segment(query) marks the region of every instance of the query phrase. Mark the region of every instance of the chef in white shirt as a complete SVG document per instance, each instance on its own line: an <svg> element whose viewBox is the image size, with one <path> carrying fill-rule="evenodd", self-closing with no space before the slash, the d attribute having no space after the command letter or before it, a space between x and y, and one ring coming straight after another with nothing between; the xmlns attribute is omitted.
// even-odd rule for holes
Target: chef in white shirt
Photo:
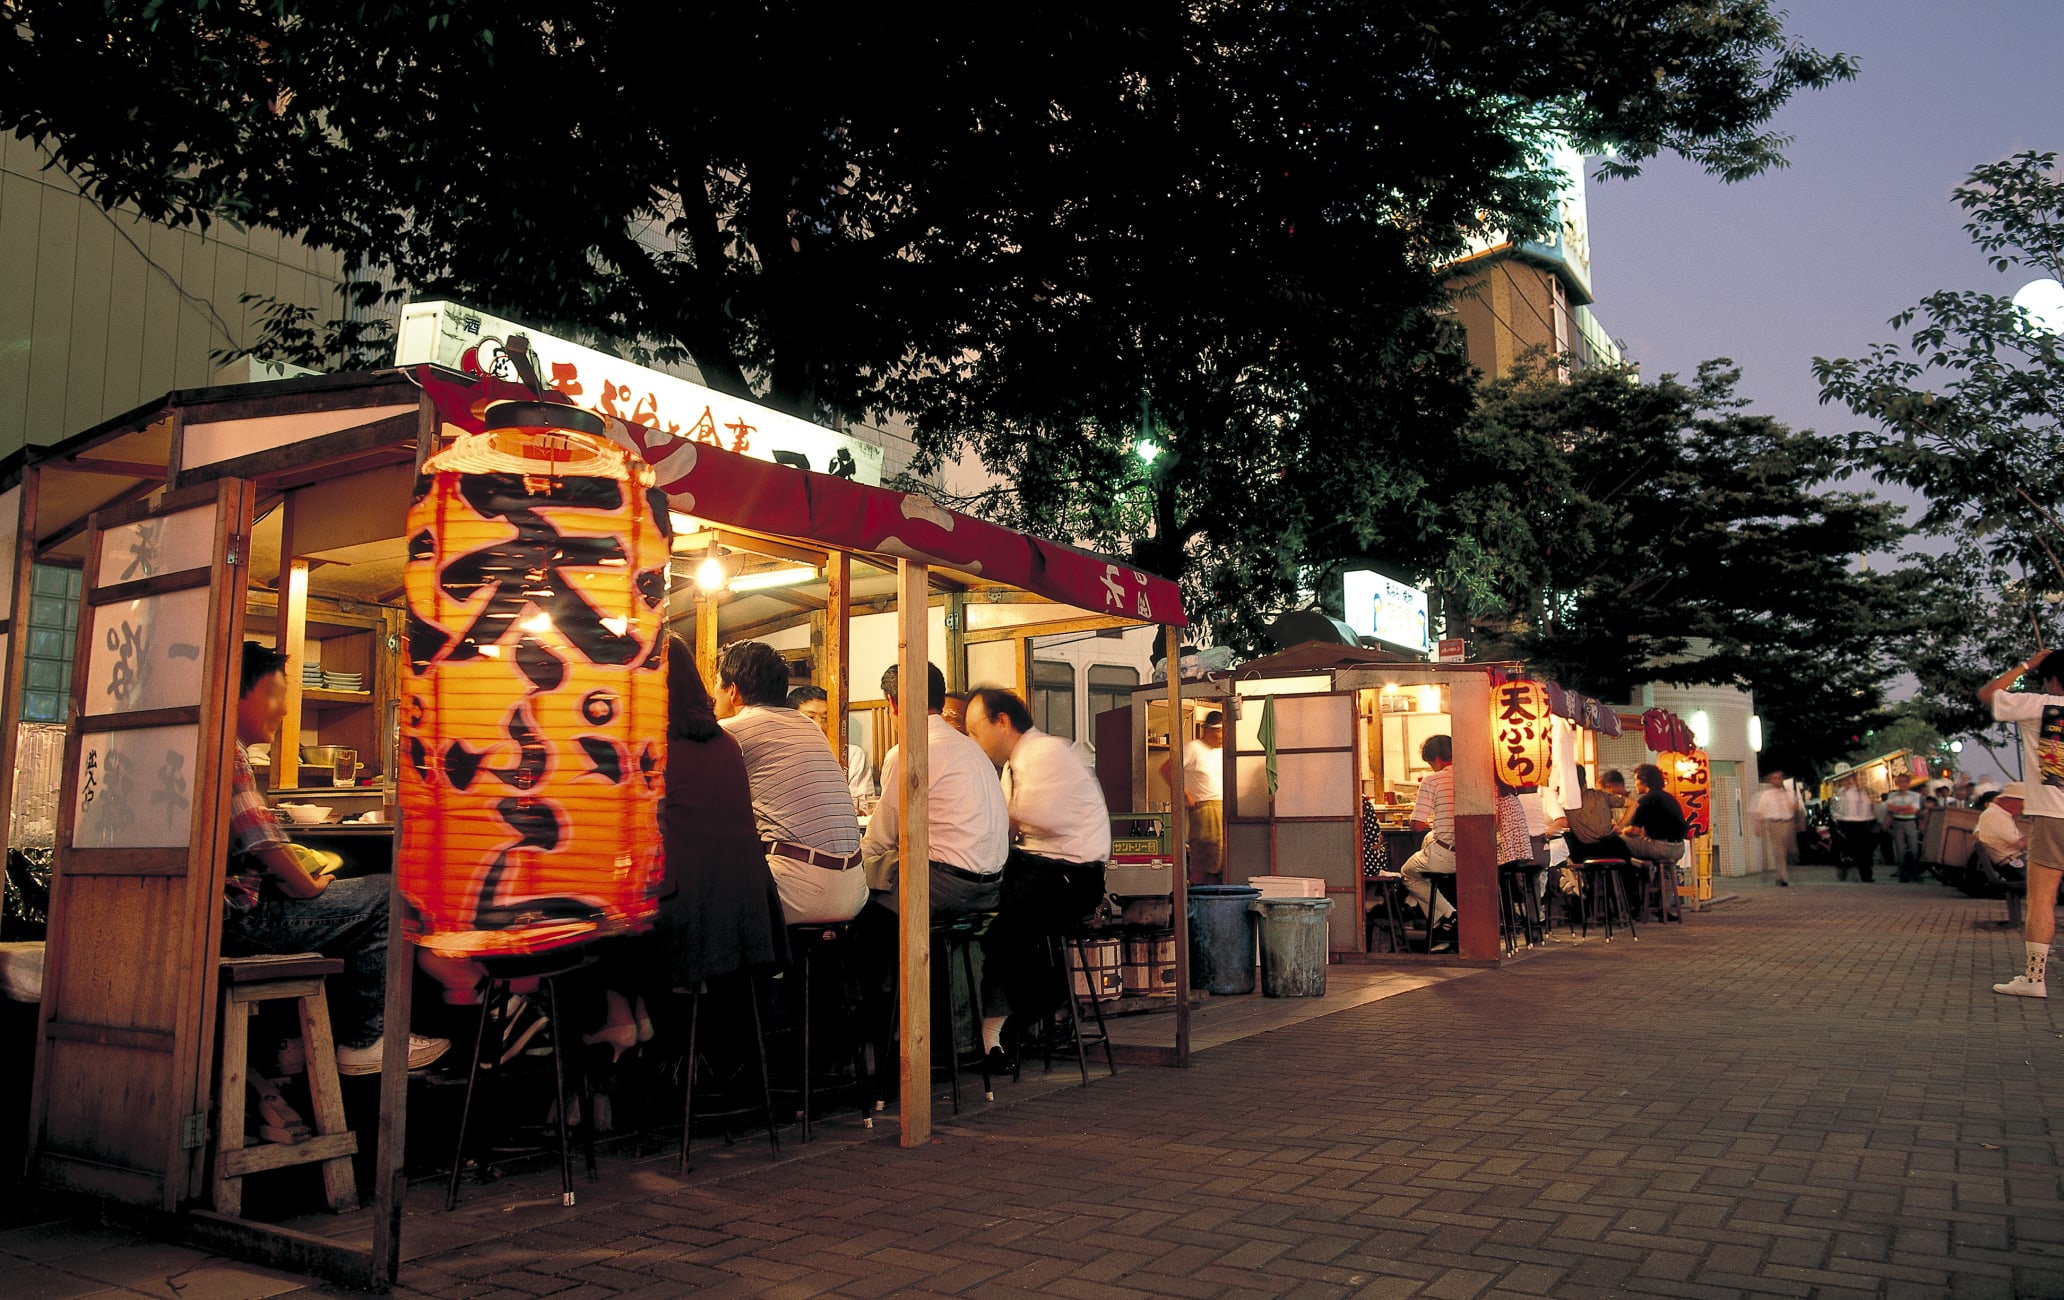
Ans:
<svg viewBox="0 0 2064 1300"><path fill-rule="evenodd" d="M984 941L984 1041L992 1056L991 1071L1012 1069L1014 1061L1001 1041L1006 1015L1024 1024L1059 1008L1061 975L1049 962L1046 936L1063 934L1095 908L1104 895L1104 873L1111 846L1108 809L1099 784L1068 742L1037 729L1025 702L1011 691L987 687L970 693L965 716L968 732L1000 771L1013 839L999 912Z"/></svg>
<svg viewBox="0 0 2064 1300"><path fill-rule="evenodd" d="M940 715L946 693L943 675L936 665L928 665L926 711L929 774L930 910L934 921L997 908L1009 849L1009 814L995 768L978 744L946 723ZM881 798L861 846L874 906L895 914L899 905L897 896L900 825L896 794L901 781L901 745L888 752L881 766ZM898 671L893 665L881 680L893 717L901 718Z"/></svg>

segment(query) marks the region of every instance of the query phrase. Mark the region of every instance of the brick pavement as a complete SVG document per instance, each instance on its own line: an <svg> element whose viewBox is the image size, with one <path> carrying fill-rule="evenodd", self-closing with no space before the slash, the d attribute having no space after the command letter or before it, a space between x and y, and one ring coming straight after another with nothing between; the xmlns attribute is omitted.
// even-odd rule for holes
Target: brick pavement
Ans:
<svg viewBox="0 0 2064 1300"><path fill-rule="evenodd" d="M2059 1181L2058 1101L2042 1079L2064 1076L2058 1005L1995 997L1986 986L2018 967L2019 937L1991 925L2003 908L1926 885L1836 885L1811 867L1812 881L1784 892L1750 883L1739 902L1633 942L1587 943L1214 1048L1186 1072L1137 1068L1087 1089L1043 1087L943 1123L931 1148L906 1153L887 1140L822 1144L772 1165L754 1150L676 1183L664 1161L612 1160L575 1210L557 1207L552 1175L527 1175L472 1193L474 1213L446 1220L415 1193L403 1295L443 1297L896 1294L1116 1296L2064 1296L2064 1200ZM72 1276L121 1242L52 1259L46 1233L38 1278ZM253 1295L280 1284L255 1272Z"/></svg>

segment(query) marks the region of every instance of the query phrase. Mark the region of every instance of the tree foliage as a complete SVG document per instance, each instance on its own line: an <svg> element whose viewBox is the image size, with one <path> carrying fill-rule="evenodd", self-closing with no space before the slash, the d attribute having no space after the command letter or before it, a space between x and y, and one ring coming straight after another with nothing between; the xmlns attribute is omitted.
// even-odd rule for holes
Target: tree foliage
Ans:
<svg viewBox="0 0 2064 1300"><path fill-rule="evenodd" d="M1880 479L1913 488L1924 497L1923 529L1981 549L1988 564L2034 586L2038 593L2064 593L2064 525L2057 520L2064 497L2064 358L2058 335L2040 327L2005 296L1975 291L1942 291L1891 318L1894 330L1911 331L1902 342L1878 343L1861 358L1815 359L1823 403L1840 402L1870 425L1849 435L1862 467ZM2064 184L2055 153L2026 152L1976 169L1953 196L1971 218L1965 228L1996 269L2064 278Z"/></svg>
<svg viewBox="0 0 2064 1300"><path fill-rule="evenodd" d="M1732 684L1753 691L1766 724L1765 754L1788 770L1807 771L1845 752L1879 713L1890 668L1887 634L1903 616L1897 579L1858 568L1856 557L1891 546L1903 533L1894 508L1863 495L1825 489L1845 465L1841 444L1749 412L1734 390L1740 374L1725 360L1706 363L1689 384L1673 376L1640 385L1625 371L1599 368L1563 382L1537 365L1491 385L1431 495L1443 503L1447 560L1440 575L1450 606L1488 639L1573 687L1621 701L1649 682Z"/></svg>
<svg viewBox="0 0 2064 1300"><path fill-rule="evenodd" d="M1785 140L1766 125L1791 94L1851 76L1851 61L1797 45L1766 0L1455 0L1443 5L1260 0L1055 5L988 23L940 5L881 11L756 0L671 16L616 0L440 0L434 5L327 0L159 0L126 7L15 0L0 39L0 126L35 138L102 204L128 203L156 220L260 223L341 252L357 276L402 292L447 296L596 343L693 363L711 386L827 422L907 415L928 460L976 450L1005 481L992 505L1007 516L1131 549L1171 576L1201 566L1191 589L1225 617L1280 601L1304 566L1388 539L1457 413L1465 375L1438 354L1434 269L1476 232L1537 232L1550 217L1550 141L1566 137L1622 176L1667 151L1734 181L1780 164ZM1145 437L1166 453L1144 468L1130 450ZM288 315L289 332L313 348L311 322Z"/></svg>

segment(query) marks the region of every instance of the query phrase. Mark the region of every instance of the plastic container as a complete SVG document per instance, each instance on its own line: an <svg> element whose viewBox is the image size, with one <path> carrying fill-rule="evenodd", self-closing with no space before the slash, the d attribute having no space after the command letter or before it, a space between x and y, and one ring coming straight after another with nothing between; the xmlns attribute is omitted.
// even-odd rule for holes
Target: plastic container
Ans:
<svg viewBox="0 0 2064 1300"><path fill-rule="evenodd" d="M1324 997L1329 950L1327 918L1334 901L1324 898L1271 897L1256 904L1260 915L1260 956L1262 991L1265 997Z"/></svg>
<svg viewBox="0 0 2064 1300"><path fill-rule="evenodd" d="M1262 891L1250 886L1238 885L1191 886L1187 890L1191 955L1190 985L1216 995L1250 994L1255 988L1256 917L1253 908Z"/></svg>

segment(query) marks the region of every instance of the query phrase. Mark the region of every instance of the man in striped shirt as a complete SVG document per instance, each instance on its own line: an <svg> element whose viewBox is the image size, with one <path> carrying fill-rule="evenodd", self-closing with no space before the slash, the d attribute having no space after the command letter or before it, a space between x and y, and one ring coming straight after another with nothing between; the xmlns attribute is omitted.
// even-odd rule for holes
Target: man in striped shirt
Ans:
<svg viewBox="0 0 2064 1300"><path fill-rule="evenodd" d="M860 828L845 772L816 724L788 705L788 670L778 653L761 642L737 642L725 647L719 657L714 702L720 725L737 741L745 760L756 818L788 923L852 920L869 899L864 872L860 868Z"/></svg>
<svg viewBox="0 0 2064 1300"><path fill-rule="evenodd" d="M1421 757L1435 769L1419 785L1411 816L1411 829L1426 832L1421 850L1408 859L1400 869L1408 894L1430 918L1431 951L1441 951L1453 949L1454 908L1426 877L1431 874L1455 875L1454 843L1452 741L1448 734L1429 736L1421 747Z"/></svg>

